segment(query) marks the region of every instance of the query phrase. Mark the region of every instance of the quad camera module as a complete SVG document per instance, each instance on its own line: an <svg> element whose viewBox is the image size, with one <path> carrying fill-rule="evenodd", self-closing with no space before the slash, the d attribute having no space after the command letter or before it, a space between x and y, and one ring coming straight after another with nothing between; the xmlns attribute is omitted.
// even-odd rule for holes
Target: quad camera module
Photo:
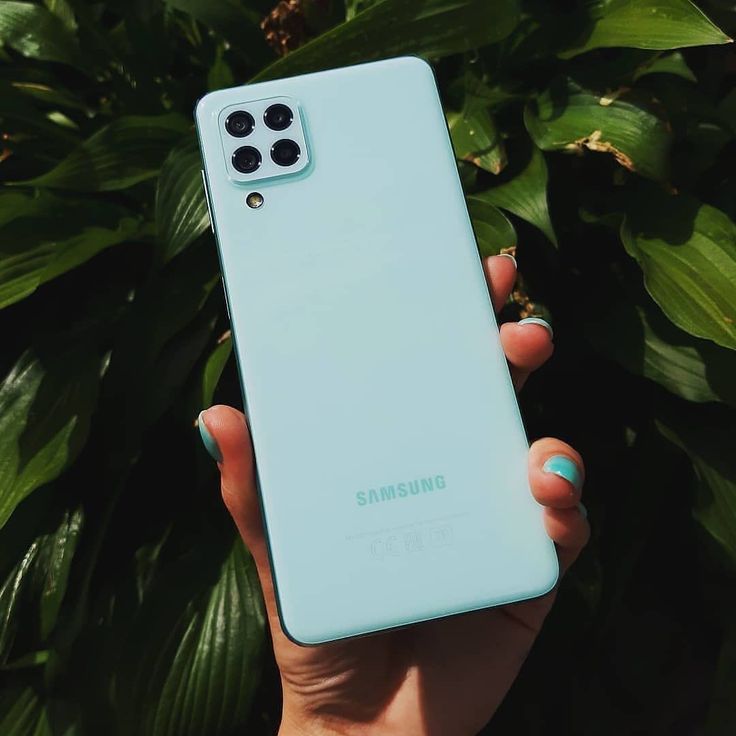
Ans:
<svg viewBox="0 0 736 736"><path fill-rule="evenodd" d="M290 138L281 138L271 145L270 152L271 161L279 167L289 167L294 165L299 161L302 152L298 142ZM232 154L231 162L234 169L243 174L252 174L260 168L263 162L262 154L255 146L249 145L239 146ZM227 133L234 138L245 138L249 136L255 131L257 126L255 118L251 113L244 110L235 110L229 114L225 120L224 126ZM287 130L294 121L294 113L288 105L281 103L276 103L268 106L263 113L263 123L268 130L279 132Z"/></svg>

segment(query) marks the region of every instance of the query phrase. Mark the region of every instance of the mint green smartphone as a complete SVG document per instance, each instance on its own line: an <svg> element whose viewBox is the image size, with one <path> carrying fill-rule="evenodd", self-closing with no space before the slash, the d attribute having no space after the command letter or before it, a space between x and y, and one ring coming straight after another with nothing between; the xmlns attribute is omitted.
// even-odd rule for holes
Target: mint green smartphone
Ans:
<svg viewBox="0 0 736 736"><path fill-rule="evenodd" d="M554 587L559 572L554 546L545 533L541 508L531 497L527 474L528 445L503 351L432 70L415 57L384 61L212 92L199 101L196 114L212 223L216 234L245 403L253 439L261 500L283 631L297 643L315 644L539 596Z"/></svg>

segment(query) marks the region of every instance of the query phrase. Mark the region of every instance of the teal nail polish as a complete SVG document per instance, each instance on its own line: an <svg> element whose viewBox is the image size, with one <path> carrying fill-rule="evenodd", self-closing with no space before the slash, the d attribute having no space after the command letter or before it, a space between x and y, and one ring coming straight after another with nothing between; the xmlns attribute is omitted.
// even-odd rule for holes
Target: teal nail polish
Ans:
<svg viewBox="0 0 736 736"><path fill-rule="evenodd" d="M202 441L206 449L213 459L218 463L222 461L222 455L218 446L215 440L210 433L207 428L203 417L204 411L199 413L198 421L198 425Z"/></svg>
<svg viewBox="0 0 736 736"><path fill-rule="evenodd" d="M588 513L587 509L582 503L578 503L578 509L584 519L587 519L588 515Z"/></svg>
<svg viewBox="0 0 736 736"><path fill-rule="evenodd" d="M573 485L575 489L579 491L582 486L582 474L577 464L567 456L561 455L554 455L547 459L543 466L543 471L557 475L563 478Z"/></svg>
<svg viewBox="0 0 736 736"><path fill-rule="evenodd" d="M549 333L551 339L555 338L554 337L554 333L552 328L550 324L545 320L539 317L529 317L519 321L518 324L522 325L525 324L535 324L544 327Z"/></svg>

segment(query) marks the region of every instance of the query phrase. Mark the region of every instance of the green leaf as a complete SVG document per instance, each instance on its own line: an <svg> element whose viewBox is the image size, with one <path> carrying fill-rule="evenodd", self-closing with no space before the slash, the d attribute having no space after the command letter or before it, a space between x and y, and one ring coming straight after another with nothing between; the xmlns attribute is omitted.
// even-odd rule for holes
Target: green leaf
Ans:
<svg viewBox="0 0 736 736"><path fill-rule="evenodd" d="M54 736L42 699L37 692L31 687L20 689L5 689L0 695L0 732L5 736Z"/></svg>
<svg viewBox="0 0 736 736"><path fill-rule="evenodd" d="M484 99L469 91L467 91L463 111L448 116L448 122L456 157L471 163L494 174L499 174L506 165L506 154L504 145L497 127Z"/></svg>
<svg viewBox="0 0 736 736"><path fill-rule="evenodd" d="M711 405L672 412L657 422L657 427L666 437L684 450L693 462L699 482L699 487L694 516L717 542L732 565L736 570L736 457L733 451L733 438L736 432L736 416L732 410L716 405Z"/></svg>
<svg viewBox="0 0 736 736"><path fill-rule="evenodd" d="M518 0L387 0L383 0L275 62L257 75L254 80L268 79L407 54L433 58L462 52L499 41L509 35L516 25L520 16Z"/></svg>
<svg viewBox="0 0 736 736"><path fill-rule="evenodd" d="M80 57L76 39L73 32L59 17L42 6L26 2L19 2L8 0L0 0L0 45L7 45L26 57L47 61L55 61L70 64L78 64Z"/></svg>
<svg viewBox="0 0 736 736"><path fill-rule="evenodd" d="M264 617L258 581L252 560L238 538L222 561L213 570L211 549L201 548L197 557L191 556L159 576L151 585L126 644L117 680L117 711L125 733L134 733L140 736L197 736L242 731L260 673L259 664L263 645ZM216 543L204 539L210 548Z"/></svg>
<svg viewBox="0 0 736 736"><path fill-rule="evenodd" d="M346 20L350 20L359 13L371 6L383 0L346 0L345 4L346 6Z"/></svg>
<svg viewBox="0 0 736 736"><path fill-rule="evenodd" d="M680 77L688 81L697 82L697 78L688 65L682 53L678 51L670 54L659 56L654 59L650 62L643 65L634 75L634 81L644 76L651 74L668 74Z"/></svg>
<svg viewBox="0 0 736 736"><path fill-rule="evenodd" d="M479 251L482 257L498 254L503 249L515 246L517 242L516 233L514 227L501 211L485 200L476 196L468 196L467 201L468 209L471 217L478 244Z"/></svg>
<svg viewBox="0 0 736 736"><path fill-rule="evenodd" d="M476 195L477 197L508 211L516 215L541 230L553 244L557 246L557 239L550 219L547 196L548 173L544 155L533 145L528 161L519 173L506 182Z"/></svg>
<svg viewBox="0 0 736 736"><path fill-rule="evenodd" d="M156 176L164 159L175 142L192 127L186 119L175 113L157 116L123 116L99 130L49 172L21 184L31 186L56 188L84 192L120 190Z"/></svg>
<svg viewBox="0 0 736 736"><path fill-rule="evenodd" d="M170 260L210 227L210 222L201 175L201 161L199 151L194 142L173 149L163 165L157 186L156 197L156 219L161 248L161 256L164 262Z"/></svg>
<svg viewBox="0 0 736 736"><path fill-rule="evenodd" d="M693 335L711 340L727 348L736 349L736 227L724 213L687 195L671 196L654 190L638 198L637 203L626 216L621 228L621 238L629 254L636 259L642 269L648 291L669 318L679 327Z"/></svg>
<svg viewBox="0 0 736 736"><path fill-rule="evenodd" d="M207 359L202 378L201 407L208 407L211 403L216 389L222 374L232 354L232 338L228 333L227 337L223 337Z"/></svg>
<svg viewBox="0 0 736 736"><path fill-rule="evenodd" d="M78 348L66 351L57 348L52 351L27 351L18 360L0 386L0 528L4 525L18 504L38 487L54 479L73 461L86 441L91 414L95 407L99 375L99 361L95 356Z"/></svg>
<svg viewBox="0 0 736 736"><path fill-rule="evenodd" d="M262 15L256 10L251 8L241 0L164 0L167 7L187 14L210 28L230 42L230 46L243 51L248 59L257 66L261 66L274 57L266 42L260 26Z"/></svg>
<svg viewBox="0 0 736 736"><path fill-rule="evenodd" d="M586 337L603 354L612 358L632 373L643 376L656 382L676 395L693 402L722 401L736 408L736 385L732 378L736 373L736 353L692 336L673 325L650 300L646 306L622 299L602 299L603 313L586 324Z"/></svg>
<svg viewBox="0 0 736 736"><path fill-rule="evenodd" d="M13 648L19 631L34 650L45 644L55 625L61 604L65 593L71 565L82 526L83 513L80 509L63 513L56 529L41 534L36 537L16 564L5 576L0 589L0 664L6 664L13 653ZM5 528L11 533L12 522ZM28 653L22 650L15 657Z"/></svg>
<svg viewBox="0 0 736 736"><path fill-rule="evenodd" d="M102 202L93 208L85 201L61 199L43 191L39 197L17 192L0 192L0 232L2 239L0 246L0 309L16 302L31 294L41 285L77 267L105 249L123 242L133 237L140 227L140 219L127 215L126 211Z"/></svg>
<svg viewBox="0 0 736 736"><path fill-rule="evenodd" d="M587 150L611 154L624 167L654 180L665 181L668 175L668 157L672 139L671 127L661 116L654 100L634 91L624 91L617 95L600 95L568 82L555 84L527 106L524 115L525 125L537 145L544 150L560 150L580 154Z"/></svg>
<svg viewBox="0 0 736 736"><path fill-rule="evenodd" d="M608 47L630 47L646 49L666 49L727 43L731 40L694 4L688 0L596 0L587 3L592 26L586 33L580 45L565 52L562 56L569 57L597 48Z"/></svg>

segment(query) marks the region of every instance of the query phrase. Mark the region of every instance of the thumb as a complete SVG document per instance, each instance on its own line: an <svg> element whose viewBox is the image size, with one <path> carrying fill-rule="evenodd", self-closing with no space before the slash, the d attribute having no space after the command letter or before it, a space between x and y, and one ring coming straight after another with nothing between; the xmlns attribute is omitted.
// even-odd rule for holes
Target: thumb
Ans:
<svg viewBox="0 0 736 736"><path fill-rule="evenodd" d="M200 413L198 420L199 429L204 444L210 454L217 461L221 476L221 491L224 502L255 562L260 581L271 626L278 625L274 591L255 478L255 468L250 433L243 413L229 406L216 405Z"/></svg>

